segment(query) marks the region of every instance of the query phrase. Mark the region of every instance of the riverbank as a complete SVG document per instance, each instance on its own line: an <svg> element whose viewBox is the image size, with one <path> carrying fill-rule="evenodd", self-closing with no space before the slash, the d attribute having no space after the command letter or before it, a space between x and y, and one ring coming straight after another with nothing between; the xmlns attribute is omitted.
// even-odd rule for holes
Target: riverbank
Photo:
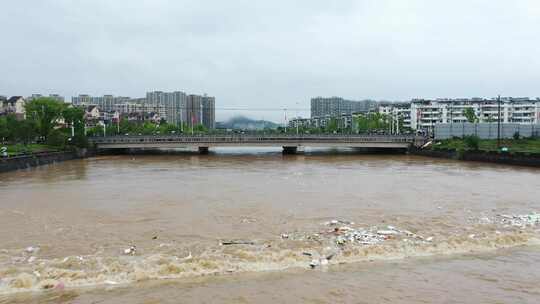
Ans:
<svg viewBox="0 0 540 304"><path fill-rule="evenodd" d="M64 161L89 157L95 155L95 151L87 149L78 149L74 151L41 152L22 155L6 158L0 158L0 173L24 169Z"/></svg>
<svg viewBox="0 0 540 304"><path fill-rule="evenodd" d="M483 151L479 150L477 151L467 150L445 149L414 149L414 148L409 151L410 154L415 155L439 158L469 161L473 161L513 165L535 167L540 167L540 153L512 152Z"/></svg>

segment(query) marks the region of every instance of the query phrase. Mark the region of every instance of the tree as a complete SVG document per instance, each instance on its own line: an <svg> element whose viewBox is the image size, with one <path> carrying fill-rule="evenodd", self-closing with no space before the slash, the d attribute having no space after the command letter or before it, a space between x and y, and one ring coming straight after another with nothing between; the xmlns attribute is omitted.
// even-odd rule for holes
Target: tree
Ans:
<svg viewBox="0 0 540 304"><path fill-rule="evenodd" d="M84 115L85 113L83 108L77 107L72 107L74 106L70 107L65 107L65 108L62 112L62 116L67 124L74 127L75 135L79 135L84 134Z"/></svg>
<svg viewBox="0 0 540 304"><path fill-rule="evenodd" d="M326 130L331 133L339 131L338 130L338 122L336 118L331 118L326 127Z"/></svg>
<svg viewBox="0 0 540 304"><path fill-rule="evenodd" d="M145 135L150 135L156 132L157 131L156 126L157 128L157 125L148 121L147 121L143 123L142 127L142 131L141 133Z"/></svg>
<svg viewBox="0 0 540 304"><path fill-rule="evenodd" d="M62 117L62 113L65 108L65 104L54 99L46 97L37 98L27 103L25 107L27 119L35 122L37 127L38 133L40 136L46 139L57 124L59 119Z"/></svg>
<svg viewBox="0 0 540 304"><path fill-rule="evenodd" d="M18 121L13 130L13 134L16 141L19 141L24 143L25 145L32 142L35 138L37 134L36 130L37 130L35 121L29 120L21 120L23 121Z"/></svg>
<svg viewBox="0 0 540 304"><path fill-rule="evenodd" d="M57 147L62 149L64 148L67 141L68 135L63 132L59 129L53 129L48 135L46 143L51 146Z"/></svg>
<svg viewBox="0 0 540 304"><path fill-rule="evenodd" d="M10 138L10 132L8 128L8 126L7 117L3 116L1 116L0 119L0 143L2 143L8 139L9 136Z"/></svg>
<svg viewBox="0 0 540 304"><path fill-rule="evenodd" d="M478 119L474 111L474 109L469 107L469 108L464 109L463 113L469 123L473 123L477 122Z"/></svg>
<svg viewBox="0 0 540 304"><path fill-rule="evenodd" d="M194 127L194 131L196 132L203 133L207 132L207 128L202 124L198 124Z"/></svg>

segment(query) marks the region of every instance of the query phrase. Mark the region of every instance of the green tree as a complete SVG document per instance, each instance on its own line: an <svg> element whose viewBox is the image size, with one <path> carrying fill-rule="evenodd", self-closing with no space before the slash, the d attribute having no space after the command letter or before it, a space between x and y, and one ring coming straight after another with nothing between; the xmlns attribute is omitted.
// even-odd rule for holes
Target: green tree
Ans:
<svg viewBox="0 0 540 304"><path fill-rule="evenodd" d="M30 120L21 120L23 121L18 121L13 129L15 141L18 141L24 143L25 145L31 143L35 138L37 134L36 130L37 130L35 121Z"/></svg>
<svg viewBox="0 0 540 304"><path fill-rule="evenodd" d="M62 117L62 113L66 105L52 98L44 97L40 98L37 98L25 104L27 119L35 122L37 127L38 133L41 136L46 139L57 124L59 119Z"/></svg>
<svg viewBox="0 0 540 304"><path fill-rule="evenodd" d="M477 122L478 119L475 113L473 108L467 108L465 109L464 109L463 113L469 123L473 123Z"/></svg>
<svg viewBox="0 0 540 304"><path fill-rule="evenodd" d="M327 125L325 129L329 132L332 133L337 132L339 129L338 122L336 118L331 118Z"/></svg>
<svg viewBox="0 0 540 304"><path fill-rule="evenodd" d="M74 127L75 135L79 135L84 134L84 126L85 122L84 119L84 115L85 113L83 108L79 107L75 107L71 106L72 107L65 107L62 112L62 116L67 124Z"/></svg>
<svg viewBox="0 0 540 304"><path fill-rule="evenodd" d="M59 129L54 129L48 134L46 143L51 146L57 147L62 149L65 147L67 140L68 136L66 133Z"/></svg>
<svg viewBox="0 0 540 304"><path fill-rule="evenodd" d="M10 136L10 132L8 128L7 116L1 116L0 119L0 143L2 143L7 140Z"/></svg>
<svg viewBox="0 0 540 304"><path fill-rule="evenodd" d="M197 124L194 128L194 131L200 133L204 133L208 131L206 127L205 126L201 124Z"/></svg>
<svg viewBox="0 0 540 304"><path fill-rule="evenodd" d="M157 125L151 122L147 121L143 123L142 127L142 131L141 133L145 135L150 135L156 132L157 130Z"/></svg>

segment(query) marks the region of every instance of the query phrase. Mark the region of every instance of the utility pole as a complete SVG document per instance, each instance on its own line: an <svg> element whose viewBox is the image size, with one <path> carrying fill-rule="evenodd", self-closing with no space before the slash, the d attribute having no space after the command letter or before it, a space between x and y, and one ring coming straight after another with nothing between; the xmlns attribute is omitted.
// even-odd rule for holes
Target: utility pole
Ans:
<svg viewBox="0 0 540 304"><path fill-rule="evenodd" d="M203 114L203 109L204 105L201 99L200 115L199 122L199 124L204 125Z"/></svg>
<svg viewBox="0 0 540 304"><path fill-rule="evenodd" d="M284 121L285 129L285 133L287 133L287 112L286 114L287 110L285 107L284 112Z"/></svg>
<svg viewBox="0 0 540 304"><path fill-rule="evenodd" d="M498 149L500 149L500 145L501 129L501 103L500 96L499 94L497 99L498 107L498 119L497 136L497 145Z"/></svg>
<svg viewBox="0 0 540 304"><path fill-rule="evenodd" d="M180 103L179 111L180 121L180 130L182 134L183 132L183 117L182 112L183 106L181 101Z"/></svg>
<svg viewBox="0 0 540 304"><path fill-rule="evenodd" d="M396 134L400 135L399 134L399 112L396 112Z"/></svg>

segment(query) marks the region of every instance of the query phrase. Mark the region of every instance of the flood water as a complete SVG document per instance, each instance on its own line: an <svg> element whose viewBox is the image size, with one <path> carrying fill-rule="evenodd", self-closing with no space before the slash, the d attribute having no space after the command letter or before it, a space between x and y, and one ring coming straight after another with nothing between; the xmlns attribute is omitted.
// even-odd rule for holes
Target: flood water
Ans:
<svg viewBox="0 0 540 304"><path fill-rule="evenodd" d="M370 155L320 152L283 156L277 151L223 149L211 154L104 156L0 174L0 303L330 303L540 303L540 241L540 225L511 225L500 216L530 214L540 210L540 170L536 169L398 155ZM362 231L375 238L356 240L344 238L351 231ZM313 261L326 259L328 265L309 266ZM133 254L123 251L135 245ZM228 241L248 243L227 245Z"/></svg>

